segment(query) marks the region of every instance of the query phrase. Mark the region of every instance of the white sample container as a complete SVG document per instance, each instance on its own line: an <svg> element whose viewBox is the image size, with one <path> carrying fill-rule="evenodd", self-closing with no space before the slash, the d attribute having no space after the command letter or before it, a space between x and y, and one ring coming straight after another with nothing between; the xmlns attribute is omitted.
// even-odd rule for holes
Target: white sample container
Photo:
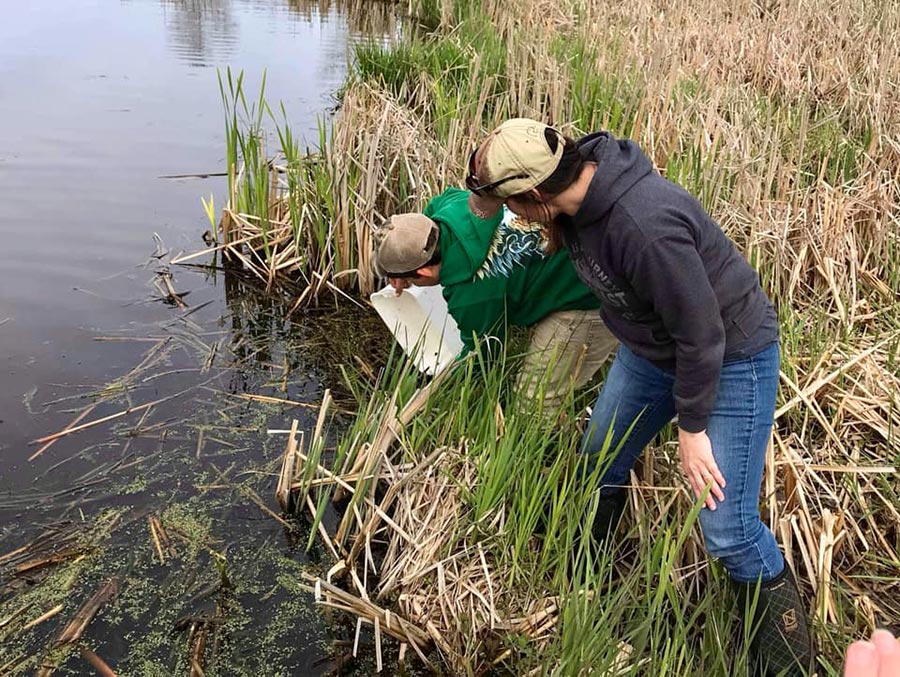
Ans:
<svg viewBox="0 0 900 677"><path fill-rule="evenodd" d="M449 313L440 286L422 287L409 287L398 296L393 288L389 285L370 296L370 302L392 333L404 351L420 371L433 376L454 361L463 348L457 324Z"/></svg>

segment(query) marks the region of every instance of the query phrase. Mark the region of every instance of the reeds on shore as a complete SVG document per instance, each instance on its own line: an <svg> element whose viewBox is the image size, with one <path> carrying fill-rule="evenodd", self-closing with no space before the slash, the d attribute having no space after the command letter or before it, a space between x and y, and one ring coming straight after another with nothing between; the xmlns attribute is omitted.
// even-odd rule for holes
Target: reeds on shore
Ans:
<svg viewBox="0 0 900 677"><path fill-rule="evenodd" d="M893 90L900 74L900 5L863 0L792 0L771 5L750 0L612 3L584 0L461 3L449 0L410 0L404 35L386 44L376 41L358 46L334 122L322 126L317 150L300 152L286 122L260 99L247 106L239 80L223 89L229 128L230 201L222 216L223 247L272 288L282 275L302 282L296 305L312 302L320 293L370 293L377 285L370 263L372 227L392 212L417 210L446 185L460 185L466 156L484 133L508 116L532 116L561 126L573 135L602 128L638 140L661 172L696 194L758 271L781 319L783 356L777 422L764 482L763 509L810 599L825 674L836 674L845 643L878 625L900 623L900 494L897 477L900 394L900 106ZM425 406L427 414L398 425L412 386L386 375L379 390L360 399L363 414L345 437L336 466L313 464L301 486L321 515L324 485L336 483L352 496L342 532L328 535L351 581L345 590L365 600L387 579L397 590L401 577L382 567L379 584L367 582L373 537L386 537L393 562L412 577L417 565L403 558L421 553L410 541L430 544L422 556L443 564L376 602L385 613L400 613L433 640L448 664L474 672L493 661L532 660L574 675L566 666L615 664L630 646L629 668L648 674L732 674L743 659L722 644L733 628L722 574L703 557L670 437L662 436L635 477L629 538L636 552L630 563L594 562L579 587L550 569L573 551L574 530L533 551L534 507L550 492L565 497L564 522L572 528L590 493L559 487L570 468L544 451L524 422L497 410L502 370L444 384ZM550 624L539 632L509 630L508 624L536 614ZM376 499L378 485L403 506L396 520ZM264 148L263 118L277 126L278 147ZM574 442L562 435L556 453L567 458ZM427 525L428 505L449 521ZM512 440L528 460L510 458ZM625 585L598 585L614 573ZM475 630L488 624L490 640Z"/></svg>
<svg viewBox="0 0 900 677"><path fill-rule="evenodd" d="M600 674L741 674L747 665L743 629L724 570L706 556L696 519L699 509L679 471L674 436L667 432L632 473L628 515L611 548L597 550L588 531L596 506L598 476L585 473L577 449L580 439L578 425L550 426L559 416L535 416L517 402L509 373L516 359L502 359L487 365L472 359L421 387L408 364L390 363L374 388L358 392L360 411L331 457L321 454L322 413L310 442L294 429L287 444L279 487L289 487L293 505L313 521L312 535L332 555L319 576L308 576L307 587L323 605L352 614L374 632L377 665L382 665L382 637L390 635L425 662L454 674L484 674L497 667L519 674L582 674L586 665ZM898 620L896 540L900 519L895 467L882 451L836 453L807 449L803 437L816 435L811 424L789 432L780 424L769 453L764 486L764 517L779 537L789 563L807 587L825 675L836 672L849 637ZM860 412L865 397L832 385L842 373L875 374L867 361L876 351L871 347L820 378L778 408L779 420L823 389L846 412ZM888 435L882 408L854 420L860 435ZM342 516L330 531L320 519L330 501L338 503ZM579 419L578 398L569 398L563 419ZM819 422L831 430L840 423L833 417Z"/></svg>

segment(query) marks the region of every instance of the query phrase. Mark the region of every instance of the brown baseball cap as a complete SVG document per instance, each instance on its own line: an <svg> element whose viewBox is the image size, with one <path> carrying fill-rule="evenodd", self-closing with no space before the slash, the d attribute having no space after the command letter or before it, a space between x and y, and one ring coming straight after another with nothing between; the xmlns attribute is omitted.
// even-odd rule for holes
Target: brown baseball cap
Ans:
<svg viewBox="0 0 900 677"><path fill-rule="evenodd" d="M504 122L485 139L477 171L479 179L484 180L485 188L484 192L491 196L503 198L526 192L538 186L556 170L564 151L565 143L563 135L556 129L538 121L526 118L515 118ZM553 149L547 141L548 131L559 139Z"/></svg>
<svg viewBox="0 0 900 677"><path fill-rule="evenodd" d="M374 269L377 274L384 277L412 272L423 266L432 258L438 243L438 237L431 237L432 233L438 234L439 229L436 223L421 213L394 214L374 231L375 244Z"/></svg>

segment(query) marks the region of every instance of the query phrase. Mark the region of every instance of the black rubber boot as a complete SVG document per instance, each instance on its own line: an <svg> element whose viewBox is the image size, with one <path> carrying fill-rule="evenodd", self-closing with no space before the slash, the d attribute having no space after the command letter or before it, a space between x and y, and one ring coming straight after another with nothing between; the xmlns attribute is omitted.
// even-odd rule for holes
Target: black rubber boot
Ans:
<svg viewBox="0 0 900 677"><path fill-rule="evenodd" d="M609 494L599 497L598 507L592 527L592 534L595 540L599 544L605 543L615 531L622 517L627 499L627 492L626 488L620 488Z"/></svg>
<svg viewBox="0 0 900 677"><path fill-rule="evenodd" d="M739 611L747 619L753 609L750 631L752 635L750 650L751 674L767 677L810 677L814 668L815 653L808 625L806 611L791 571L786 564L782 573L772 580L761 583L736 583Z"/></svg>

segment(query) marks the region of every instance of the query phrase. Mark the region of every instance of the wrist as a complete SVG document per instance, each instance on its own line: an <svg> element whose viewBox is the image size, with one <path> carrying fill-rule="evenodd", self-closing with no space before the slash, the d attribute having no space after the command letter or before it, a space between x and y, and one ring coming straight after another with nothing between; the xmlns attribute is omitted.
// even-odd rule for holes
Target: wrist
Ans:
<svg viewBox="0 0 900 677"><path fill-rule="evenodd" d="M470 192L468 203L469 209L476 217L484 220L489 219L495 216L501 208L504 201L500 198L494 198L483 196L476 196Z"/></svg>
<svg viewBox="0 0 900 677"><path fill-rule="evenodd" d="M678 430L686 433L693 434L705 433L708 425L708 415L679 414L677 422Z"/></svg>
<svg viewBox="0 0 900 677"><path fill-rule="evenodd" d="M474 205L470 205L470 209L475 216L481 219L486 219L490 217L485 211Z"/></svg>

